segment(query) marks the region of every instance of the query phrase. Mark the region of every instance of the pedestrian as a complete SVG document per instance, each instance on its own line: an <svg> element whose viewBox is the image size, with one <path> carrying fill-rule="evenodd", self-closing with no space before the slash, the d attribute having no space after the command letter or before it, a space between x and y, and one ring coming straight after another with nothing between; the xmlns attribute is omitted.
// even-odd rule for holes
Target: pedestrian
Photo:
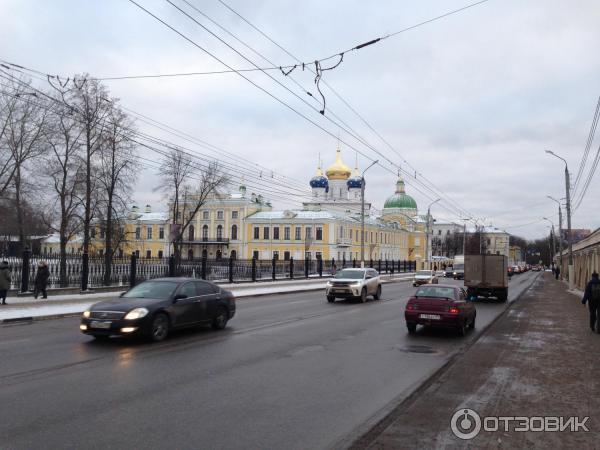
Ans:
<svg viewBox="0 0 600 450"><path fill-rule="evenodd" d="M555 266L554 271L556 281L557 280L559 279L560 272L560 268L559 266Z"/></svg>
<svg viewBox="0 0 600 450"><path fill-rule="evenodd" d="M0 297L2 305L6 305L6 299L8 291L10 288L11 280L11 276L8 263L5 259L0 264Z"/></svg>
<svg viewBox="0 0 600 450"><path fill-rule="evenodd" d="M595 327L598 311L600 304L600 280L597 272L592 273L592 278L587 284L584 295L582 299L582 305L589 301L590 321L590 326L592 331L596 331ZM599 328L597 332L600 332Z"/></svg>
<svg viewBox="0 0 600 450"><path fill-rule="evenodd" d="M37 271L35 278L34 285L34 297L36 300L41 291L43 300L47 298L47 293L46 289L49 276L49 271L47 263L44 261L39 261Z"/></svg>

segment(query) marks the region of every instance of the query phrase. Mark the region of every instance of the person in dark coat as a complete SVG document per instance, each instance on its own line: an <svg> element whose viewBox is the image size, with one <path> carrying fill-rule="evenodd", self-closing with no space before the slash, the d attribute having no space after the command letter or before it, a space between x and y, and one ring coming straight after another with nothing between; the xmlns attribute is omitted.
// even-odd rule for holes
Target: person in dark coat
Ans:
<svg viewBox="0 0 600 450"><path fill-rule="evenodd" d="M47 263L45 261L41 261L38 265L37 273L36 274L34 284L34 297L36 300L41 291L43 300L47 298L47 293L46 289L49 276L49 271Z"/></svg>
<svg viewBox="0 0 600 450"><path fill-rule="evenodd" d="M11 275L8 262L5 260L0 263L0 299L2 305L6 305L6 299L8 291L10 288L11 279Z"/></svg>
<svg viewBox="0 0 600 450"><path fill-rule="evenodd" d="M598 273L594 272L592 275L592 278L587 284L584 295L582 299L582 304L586 305L586 302L589 302L590 320L590 326L593 332L597 330L595 328L598 311L600 304L600 281ZM600 332L600 329L596 331Z"/></svg>
<svg viewBox="0 0 600 450"><path fill-rule="evenodd" d="M558 280L560 275L560 268L559 266L555 266L554 273L555 275L555 279Z"/></svg>

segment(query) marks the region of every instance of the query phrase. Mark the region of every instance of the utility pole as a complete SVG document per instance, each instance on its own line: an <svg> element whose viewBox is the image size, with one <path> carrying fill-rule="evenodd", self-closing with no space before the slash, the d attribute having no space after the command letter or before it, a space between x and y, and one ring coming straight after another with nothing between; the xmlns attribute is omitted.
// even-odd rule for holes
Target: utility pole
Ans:
<svg viewBox="0 0 600 450"><path fill-rule="evenodd" d="M425 259L427 264L427 268L430 269L431 267L430 261L431 257L430 254L431 254L429 246L430 244L430 224L431 220L430 211L431 206L441 200L440 198L439 198L429 204L427 212L426 234L426 238Z"/></svg>
<svg viewBox="0 0 600 450"><path fill-rule="evenodd" d="M364 221L365 213L364 215L365 202L365 198L364 194L365 190L365 182L364 175L366 171L374 165L378 163L378 160L376 160L363 171L361 175L361 268L364 268L364 244L365 236Z"/></svg>
<svg viewBox="0 0 600 450"><path fill-rule="evenodd" d="M558 204L559 218L559 237L558 241L559 245L559 260L560 274L561 280L563 276L563 261L562 238L562 210L560 201L548 195L548 199L549 198L554 201Z"/></svg>

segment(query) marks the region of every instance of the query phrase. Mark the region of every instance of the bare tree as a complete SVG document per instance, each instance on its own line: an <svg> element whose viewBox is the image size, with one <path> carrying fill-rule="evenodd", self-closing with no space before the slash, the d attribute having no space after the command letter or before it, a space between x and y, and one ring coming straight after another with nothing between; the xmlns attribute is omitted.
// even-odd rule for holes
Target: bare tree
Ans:
<svg viewBox="0 0 600 450"><path fill-rule="evenodd" d="M163 162L161 168L163 182L162 189L169 195L170 209L171 233L170 237L173 245L173 252L177 265L181 259L181 248L185 232L193 221L195 216L202 206L213 196L218 195L220 189L227 185L228 178L217 162L209 162L196 179L191 176L195 168L189 156L179 149L173 149Z"/></svg>
<svg viewBox="0 0 600 450"><path fill-rule="evenodd" d="M68 242L81 230L81 217L82 197L84 190L84 176L85 170L81 158L83 130L74 119L69 109L62 105L55 105L51 118L51 131L48 135L47 142L51 150L42 161L45 171L50 177L50 185L53 195L53 203L59 207L51 208L45 217L45 221L53 231L59 234L59 252L60 258L59 269L61 286L65 286L67 281L66 264Z"/></svg>
<svg viewBox="0 0 600 450"><path fill-rule="evenodd" d="M23 89L16 86L12 89L8 89L4 87L0 90L0 197L3 197L5 193L10 186L16 170L16 166L14 162L13 154L10 150L5 139L7 134L8 128L14 112L16 111L19 100L19 92Z"/></svg>
<svg viewBox="0 0 600 450"><path fill-rule="evenodd" d="M104 223L105 235L105 260L104 285L110 285L112 262L115 250L124 237L121 232L120 219L125 215L135 181L138 164L136 158L136 146L133 139L134 131L133 124L127 115L118 107L114 106L110 112L104 132L103 144L99 153L98 187L100 192L100 201L98 206Z"/></svg>

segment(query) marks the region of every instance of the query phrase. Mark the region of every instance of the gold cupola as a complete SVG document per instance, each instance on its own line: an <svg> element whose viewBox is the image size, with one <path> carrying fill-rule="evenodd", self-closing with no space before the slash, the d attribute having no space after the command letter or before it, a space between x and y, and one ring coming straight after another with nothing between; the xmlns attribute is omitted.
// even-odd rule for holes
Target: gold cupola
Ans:
<svg viewBox="0 0 600 450"><path fill-rule="evenodd" d="M330 166L326 171L326 175L329 180L347 180L351 174L351 170L348 166L344 164L341 158L341 151L339 147L336 151L336 159L335 163Z"/></svg>

